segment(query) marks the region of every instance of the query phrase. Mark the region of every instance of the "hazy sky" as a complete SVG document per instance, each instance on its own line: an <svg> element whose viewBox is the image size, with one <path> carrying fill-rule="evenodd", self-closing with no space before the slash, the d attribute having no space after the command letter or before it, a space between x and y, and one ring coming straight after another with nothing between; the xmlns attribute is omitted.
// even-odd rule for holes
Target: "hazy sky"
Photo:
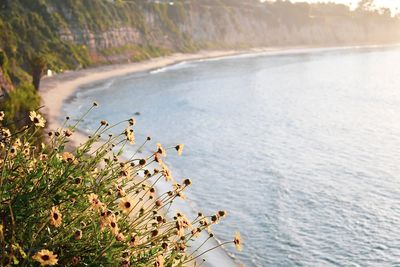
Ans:
<svg viewBox="0 0 400 267"><path fill-rule="evenodd" d="M389 7L393 9L398 8L400 9L400 0L375 0L376 5L378 6L382 6ZM352 6L354 6L360 1L358 0L290 0L293 2L305 2L303 1L312 2L334 2L346 4L352 3Z"/></svg>

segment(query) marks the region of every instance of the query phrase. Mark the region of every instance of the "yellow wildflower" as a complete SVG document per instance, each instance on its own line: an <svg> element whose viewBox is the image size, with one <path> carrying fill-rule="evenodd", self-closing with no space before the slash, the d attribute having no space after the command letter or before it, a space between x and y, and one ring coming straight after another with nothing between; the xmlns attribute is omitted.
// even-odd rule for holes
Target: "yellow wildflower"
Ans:
<svg viewBox="0 0 400 267"><path fill-rule="evenodd" d="M161 156L166 157L166 151L159 142L158 144L157 142L157 154L158 152Z"/></svg>
<svg viewBox="0 0 400 267"><path fill-rule="evenodd" d="M112 233L115 235L117 235L119 232L119 228L118 226L116 217L113 215L108 217L107 218L108 224L110 228Z"/></svg>
<svg viewBox="0 0 400 267"><path fill-rule="evenodd" d="M132 126L136 124L136 119L133 117L128 120L130 126L131 125Z"/></svg>
<svg viewBox="0 0 400 267"><path fill-rule="evenodd" d="M62 221L62 216L58 208L59 207L52 207L50 218L50 224L56 226L54 227L59 227L61 225Z"/></svg>
<svg viewBox="0 0 400 267"><path fill-rule="evenodd" d="M130 143L131 144L135 144L135 137L133 129L132 129L128 127L128 128L125 129L124 134L126 137L126 141L127 139Z"/></svg>
<svg viewBox="0 0 400 267"><path fill-rule="evenodd" d="M52 265L56 265L58 262L57 255L50 251L46 249L44 249L40 251L32 257L35 261L39 262L41 266Z"/></svg>
<svg viewBox="0 0 400 267"><path fill-rule="evenodd" d="M242 250L242 244L241 237L239 232L238 231L235 235L233 242L234 243L237 250L240 251Z"/></svg>
<svg viewBox="0 0 400 267"><path fill-rule="evenodd" d="M164 258L161 254L157 256L156 261L154 266L157 267L164 267L164 265L165 261Z"/></svg>
<svg viewBox="0 0 400 267"><path fill-rule="evenodd" d="M182 155L183 150L184 146L184 144L177 144L179 145L175 146L175 150L176 149L179 156Z"/></svg>
<svg viewBox="0 0 400 267"><path fill-rule="evenodd" d="M129 242L129 246L134 247L140 245L139 237L135 235L133 236L132 236Z"/></svg>
<svg viewBox="0 0 400 267"><path fill-rule="evenodd" d="M73 154L69 152L64 152L61 156L62 160L65 162L74 163L72 164L77 164L77 162Z"/></svg>
<svg viewBox="0 0 400 267"><path fill-rule="evenodd" d="M46 120L38 113L34 112L36 111L31 111L29 116L30 120L34 123L35 126L40 127L45 127Z"/></svg>
<svg viewBox="0 0 400 267"><path fill-rule="evenodd" d="M17 148L21 146L22 144L21 140L18 138L14 141L13 146Z"/></svg>
<svg viewBox="0 0 400 267"><path fill-rule="evenodd" d="M98 209L103 207L103 203L99 200L97 195L93 193L91 193L88 197L89 201L91 204L93 209Z"/></svg>
<svg viewBox="0 0 400 267"><path fill-rule="evenodd" d="M132 199L128 197L125 197L120 200L119 206L122 211L122 212L127 214L131 211L133 207L133 203Z"/></svg>
<svg viewBox="0 0 400 267"><path fill-rule="evenodd" d="M165 178L166 181L171 181L173 179L170 171L168 167L164 164L162 166L162 174Z"/></svg>

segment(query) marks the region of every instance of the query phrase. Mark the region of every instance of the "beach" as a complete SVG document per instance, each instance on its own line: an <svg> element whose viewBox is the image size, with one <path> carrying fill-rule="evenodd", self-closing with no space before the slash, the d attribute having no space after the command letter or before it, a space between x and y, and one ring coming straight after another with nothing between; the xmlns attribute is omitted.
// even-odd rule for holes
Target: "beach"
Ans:
<svg viewBox="0 0 400 267"><path fill-rule="evenodd" d="M40 111L45 114L48 121L47 126L52 129L60 128L60 118L63 102L73 95L80 88L87 85L104 81L108 79L140 72L144 72L162 68L171 65L186 61L200 60L226 57L238 55L252 54L257 55L266 53L271 54L288 54L305 53L314 50L324 51L345 49L354 48L361 48L376 47L376 45L366 45L356 46L328 47L298 46L286 47L276 47L256 48L241 50L219 50L201 51L197 53L176 53L169 56L161 57L139 62L109 65L72 71L67 71L50 77L46 76L42 78L39 91L42 101L43 109ZM399 44L393 44L389 45L383 45L380 47L387 47L396 46ZM77 142L77 136L73 140Z"/></svg>
<svg viewBox="0 0 400 267"><path fill-rule="evenodd" d="M41 96L43 108L41 111L46 115L48 128L55 129L60 127L60 121L61 109L63 102L73 95L80 87L105 80L138 72L143 72L164 67L170 65L185 61L213 58L235 55L243 52L232 50L227 51L204 51L193 54L183 54L179 53L164 57L156 58L140 62L124 64L110 65L73 71L68 71L49 77L42 78L40 89L39 91ZM73 141L76 143L78 138L75 136Z"/></svg>

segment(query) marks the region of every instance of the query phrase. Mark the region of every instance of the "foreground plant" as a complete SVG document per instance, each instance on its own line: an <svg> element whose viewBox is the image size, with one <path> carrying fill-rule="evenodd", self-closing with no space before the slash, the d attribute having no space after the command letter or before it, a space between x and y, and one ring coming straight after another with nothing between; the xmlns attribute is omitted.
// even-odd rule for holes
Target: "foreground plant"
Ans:
<svg viewBox="0 0 400 267"><path fill-rule="evenodd" d="M127 120L125 130L116 135L109 134L116 125L111 126L105 121L101 121L97 130L84 143L73 149L67 150L69 140L76 130L77 124L67 127L68 117L63 129L48 132L48 143L38 145L35 137L40 129L45 126L45 120L39 113L31 112L30 117L32 123L16 133L11 133L3 123L4 113L0 112L0 209L0 266L16 265L21 266L41 265L82 266L185 266L216 247L201 252L203 244L199 247L187 252L190 241L198 237L205 230L211 239L210 227L227 214L222 210L213 215L206 216L201 213L193 220L189 220L184 214L178 212L171 219L167 216L171 205L176 198L184 198L184 192L191 184L190 179L175 180L164 160L168 150L175 150L180 155L183 149L182 144L168 148L158 144L154 152L145 157L138 157L139 152L151 138L145 140L131 158L125 159L121 157L124 146L136 143L133 128L135 123L134 119ZM162 179L172 182L171 192L156 192L156 184ZM236 235L234 239L223 243L219 246L230 243L241 249L240 235Z"/></svg>

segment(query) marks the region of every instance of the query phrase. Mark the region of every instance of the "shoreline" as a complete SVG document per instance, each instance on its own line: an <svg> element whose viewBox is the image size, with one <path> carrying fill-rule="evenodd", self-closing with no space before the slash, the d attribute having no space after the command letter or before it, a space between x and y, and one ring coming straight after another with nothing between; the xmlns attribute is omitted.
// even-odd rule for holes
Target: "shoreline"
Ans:
<svg viewBox="0 0 400 267"><path fill-rule="evenodd" d="M182 53L176 53L171 55L138 62L123 64L115 64L72 71L68 71L49 77L42 77L40 88L38 91L41 97L41 102L44 107L41 112L46 116L48 128L55 129L61 126L59 120L63 103L71 97L80 89L84 86L96 83L103 82L107 79L121 77L135 73L148 72L177 64L182 62L202 60L201 61L216 59L227 58L234 56L258 56L291 54L308 53L313 51L318 52L336 51L351 49L386 48L399 46L400 44L395 44L357 45L324 47L318 46L302 46L274 47L256 48L241 50L220 50L200 51L197 53L186 54Z"/></svg>
<svg viewBox="0 0 400 267"><path fill-rule="evenodd" d="M393 44L391 45L347 46L337 47L277 47L242 50L212 51L204 51L194 54L174 54L170 56L158 58L136 63L110 65L76 71L70 71L50 77L43 78L39 93L42 98L42 104L45 106L43 112L48 122L47 127L51 129L56 129L61 127L60 119L63 103L75 94L79 90L88 90L91 84L103 82L110 78L114 78L141 72L149 72L153 70L163 68L183 62L188 61L204 60L227 58L234 56L254 56L294 54L307 53L314 51L319 52L361 48L388 47L395 47L399 44ZM205 255L206 261L202 266L237 266L238 264L223 248L219 248ZM87 135L77 130L72 137L71 141L72 145L77 145L87 140ZM83 85L88 87L83 89Z"/></svg>
<svg viewBox="0 0 400 267"><path fill-rule="evenodd" d="M140 62L102 66L74 71L67 71L63 73L57 74L51 77L43 77L41 83L39 91L41 98L41 102L44 107L41 112L46 116L48 128L55 129L59 128L61 125L59 121L62 113L62 107L63 103L75 94L77 90L81 89L83 86L104 81L111 78L121 77L127 75L142 72L150 71L179 63L185 61L202 60L236 55L245 53L244 51L229 50L225 51L203 51L193 54L185 54L177 53L169 56L152 59Z"/></svg>

